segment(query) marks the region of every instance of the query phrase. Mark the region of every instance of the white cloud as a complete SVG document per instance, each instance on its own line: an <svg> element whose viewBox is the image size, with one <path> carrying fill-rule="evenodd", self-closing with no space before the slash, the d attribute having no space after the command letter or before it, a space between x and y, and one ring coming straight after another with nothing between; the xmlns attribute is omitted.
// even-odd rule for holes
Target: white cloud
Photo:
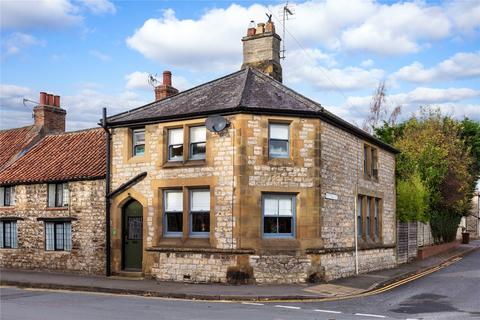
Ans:
<svg viewBox="0 0 480 320"><path fill-rule="evenodd" d="M286 59L284 76L286 83L298 83L302 82L307 84L318 90L343 90L347 91L365 88L375 87L385 74L384 70L378 69L365 69L356 67L334 68L328 66L334 65L333 58L317 50L308 50L304 52L300 50L296 50L290 52Z"/></svg>
<svg viewBox="0 0 480 320"><path fill-rule="evenodd" d="M368 59L363 61L362 61L360 65L360 66L365 67L370 67L374 65L374 61L372 59Z"/></svg>
<svg viewBox="0 0 480 320"><path fill-rule="evenodd" d="M112 60L110 56L106 54L96 50L91 50L90 49L89 54L104 62L108 62Z"/></svg>
<svg viewBox="0 0 480 320"><path fill-rule="evenodd" d="M453 20L458 30L463 33L472 34L476 29L480 27L480 2L476 1L451 1L447 6L447 10L450 16Z"/></svg>
<svg viewBox="0 0 480 320"><path fill-rule="evenodd" d="M449 36L451 32L452 24L445 12L443 8L435 6L429 6L419 2L407 2L388 5L380 5L376 4L375 12L367 17L362 24L356 26L352 26L342 32L342 42L345 48L349 50L355 50L366 51L389 55L410 53L419 51L421 45L418 43L423 40L433 40L445 38Z"/></svg>
<svg viewBox="0 0 480 320"><path fill-rule="evenodd" d="M480 52L469 53L467 52L460 52L449 58L430 68L426 68L419 62L415 62L412 64L401 68L396 73L392 75L392 78L402 80L418 83L424 83L436 81L449 80L480 76Z"/></svg>
<svg viewBox="0 0 480 320"><path fill-rule="evenodd" d="M3 28L30 28L55 27L76 24L80 23L84 19L79 14L79 8L67 0L50 0L24 1L17 1L1 0L0 25Z"/></svg>
<svg viewBox="0 0 480 320"><path fill-rule="evenodd" d="M46 42L42 40L40 40L29 34L19 32L15 32L6 37L6 39L2 41L3 55L6 56L12 55L19 54L21 50L31 46L39 45L44 46Z"/></svg>
<svg viewBox="0 0 480 320"><path fill-rule="evenodd" d="M329 0L325 1L309 1L295 4L295 19L287 21L288 30L285 40L288 52L299 48L297 41L306 49L315 49L320 45L328 50L365 51L381 54L394 55L416 52L423 48L428 47L430 42L450 37L458 23L445 6L433 5L423 2L410 2L390 4L382 4L372 0ZM172 9L165 10L162 17L147 19L126 41L129 47L139 52L146 57L162 64L199 70L207 68L214 70L233 70L241 64L241 39L245 34L248 23L251 19L261 22L265 20L264 12L273 12L278 34L282 32L278 18L281 5L269 6L258 4L247 6L233 4L224 9L215 8L207 10L197 19L179 19Z"/></svg>
<svg viewBox="0 0 480 320"><path fill-rule="evenodd" d="M90 11L94 14L98 14L96 15L108 13L109 14L115 14L116 10L115 5L111 2L107 0L79 0L81 4L82 4Z"/></svg>

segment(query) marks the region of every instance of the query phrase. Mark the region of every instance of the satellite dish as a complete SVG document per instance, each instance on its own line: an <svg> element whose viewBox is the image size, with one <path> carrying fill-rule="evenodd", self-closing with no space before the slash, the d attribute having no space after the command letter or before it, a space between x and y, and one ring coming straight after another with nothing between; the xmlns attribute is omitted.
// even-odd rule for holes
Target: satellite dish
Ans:
<svg viewBox="0 0 480 320"><path fill-rule="evenodd" d="M208 117L205 123L206 127L209 131L217 133L223 131L229 124L228 120L226 119L222 116L217 115L213 115L213 116Z"/></svg>

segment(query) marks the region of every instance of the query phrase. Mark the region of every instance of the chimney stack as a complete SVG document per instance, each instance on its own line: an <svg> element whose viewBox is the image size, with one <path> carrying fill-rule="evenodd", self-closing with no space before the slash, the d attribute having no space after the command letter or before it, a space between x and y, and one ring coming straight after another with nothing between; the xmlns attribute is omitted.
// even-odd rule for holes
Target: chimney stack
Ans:
<svg viewBox="0 0 480 320"><path fill-rule="evenodd" d="M164 71L163 74L163 83L155 88L155 100L158 101L166 98L176 94L179 92L177 89L172 86L172 73L169 71Z"/></svg>
<svg viewBox="0 0 480 320"><path fill-rule="evenodd" d="M46 93L47 92L40 92L40 96L39 103L34 109L34 118L35 126L46 134L54 133L58 133L65 132L65 123L66 111L60 107L60 96Z"/></svg>
<svg viewBox="0 0 480 320"><path fill-rule="evenodd" d="M259 23L255 26L254 21L251 21L247 31L247 35L242 38L243 46L243 60L242 69L249 67L255 68L281 82L282 82L282 68L280 62L280 46L281 38L276 33L274 23L270 20L265 23Z"/></svg>

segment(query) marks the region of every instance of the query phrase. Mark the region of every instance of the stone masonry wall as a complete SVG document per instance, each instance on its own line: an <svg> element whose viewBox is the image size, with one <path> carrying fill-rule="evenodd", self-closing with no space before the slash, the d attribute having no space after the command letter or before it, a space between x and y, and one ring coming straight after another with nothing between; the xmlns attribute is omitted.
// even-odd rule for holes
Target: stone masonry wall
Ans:
<svg viewBox="0 0 480 320"><path fill-rule="evenodd" d="M105 269L105 204L104 200L105 190L105 180L82 181L69 182L69 193L70 197L68 209L58 209L47 208L47 184L15 185L15 205L11 207L0 207L0 217L12 217L21 218L24 220L17 220L18 236L18 249L0 249L0 266L6 268L42 270L75 272L89 274L103 274ZM43 220L38 222L37 218L61 218L70 217L78 219L72 221L72 251L45 251L45 229Z"/></svg>

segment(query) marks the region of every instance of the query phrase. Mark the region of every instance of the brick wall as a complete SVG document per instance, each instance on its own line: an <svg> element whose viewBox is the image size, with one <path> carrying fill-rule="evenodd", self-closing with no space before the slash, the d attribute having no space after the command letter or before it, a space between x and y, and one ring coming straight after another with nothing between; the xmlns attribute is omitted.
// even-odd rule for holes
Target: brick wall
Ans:
<svg viewBox="0 0 480 320"><path fill-rule="evenodd" d="M64 210L46 209L47 203L47 184L19 185L15 187L15 204L12 208L0 207L0 217L14 217L24 219L17 221L18 235L18 249L0 249L0 266L6 268L63 271L93 274L103 274L105 270L105 223L104 180L92 180L90 181L78 181L69 183L69 191L70 197L68 209ZM45 251L45 229L43 220L38 222L37 218L60 218L72 217L78 220L72 220L72 251Z"/></svg>

